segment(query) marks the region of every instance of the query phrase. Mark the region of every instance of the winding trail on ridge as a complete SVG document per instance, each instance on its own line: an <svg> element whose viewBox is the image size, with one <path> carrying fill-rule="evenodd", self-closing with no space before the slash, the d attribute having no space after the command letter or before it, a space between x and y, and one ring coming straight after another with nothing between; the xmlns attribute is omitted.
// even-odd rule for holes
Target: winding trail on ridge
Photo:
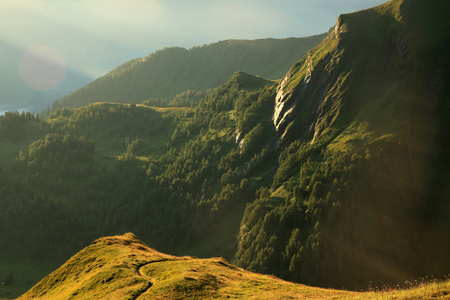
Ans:
<svg viewBox="0 0 450 300"><path fill-rule="evenodd" d="M160 259L162 260L158 260L147 262L140 264L136 267L136 271L139 275L140 276L148 281L148 283L147 287L143 289L140 293L133 298L131 299L135 300L137 299L147 292L153 285L153 283L152 278L151 278L144 273L142 272L142 268L150 264L164 261L168 261L170 259Z"/></svg>

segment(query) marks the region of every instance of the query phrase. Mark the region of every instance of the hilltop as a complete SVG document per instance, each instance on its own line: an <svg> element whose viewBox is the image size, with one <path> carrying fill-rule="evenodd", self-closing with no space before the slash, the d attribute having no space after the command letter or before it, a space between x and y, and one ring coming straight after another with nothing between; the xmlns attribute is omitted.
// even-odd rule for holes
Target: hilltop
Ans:
<svg viewBox="0 0 450 300"><path fill-rule="evenodd" d="M253 273L232 265L222 258L201 259L194 257L178 257L161 253L152 249L137 239L135 235L128 233L122 236L105 237L96 240L90 245L72 257L59 268L42 280L18 299L156 299L319 299L405 299L410 298L433 299L450 294L450 282L424 284L411 290L382 292L367 292L363 293L325 289L290 283L271 276Z"/></svg>

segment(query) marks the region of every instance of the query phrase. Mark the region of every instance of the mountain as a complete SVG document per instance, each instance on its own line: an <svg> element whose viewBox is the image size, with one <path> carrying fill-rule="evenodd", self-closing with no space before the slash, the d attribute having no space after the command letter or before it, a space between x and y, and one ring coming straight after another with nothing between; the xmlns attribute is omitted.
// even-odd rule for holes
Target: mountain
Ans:
<svg viewBox="0 0 450 300"><path fill-rule="evenodd" d="M222 258L200 259L192 256L178 257L157 252L138 240L135 235L128 233L122 236L105 237L95 240L93 244L80 251L55 271L43 279L18 299L201 299L287 299L313 298L318 299L368 299L413 297L424 299L431 299L448 294L450 287L450 282L427 284L406 291L370 292L364 293L324 289L286 282L271 276L252 273L232 265Z"/></svg>
<svg viewBox="0 0 450 300"><path fill-rule="evenodd" d="M436 107L427 107L428 115L411 116L410 111L421 110L427 98L442 100L443 84L441 76L445 73L447 51L444 47L448 39L445 29L447 24L441 14L447 7L445 3L428 7L420 1L392 1L377 8L340 16L333 31L320 45L310 52L289 71L278 88L274 119L274 123L280 136L292 134L304 140L315 140L330 127L344 127L353 121L375 124L385 124L389 131L398 130L410 131L416 129L405 126L404 122L409 122L416 117L419 126L436 113ZM401 134L406 132L395 132ZM381 130L385 128L375 128Z"/></svg>
<svg viewBox="0 0 450 300"><path fill-rule="evenodd" d="M270 274L289 281L330 288L364 289L370 286L394 286L400 282L411 282L425 276L441 278L449 273L449 186L450 164L446 149L450 146L448 87L449 70L447 2L428 3L424 0L394 0L372 9L340 16L336 26L323 41L295 64L281 81L268 80L242 71L236 72L222 85L206 93L189 91L175 97L182 106L156 107L156 99L138 104L103 102L80 107L55 110L44 121L31 114L8 113L0 118L0 255L0 278L17 278L16 282L3 288L14 296L23 293L55 264L60 265L72 255L99 237L133 232L152 247L172 255L219 256L248 271Z"/></svg>
<svg viewBox="0 0 450 300"><path fill-rule="evenodd" d="M139 103L150 98L162 98L168 100L187 90L197 90L204 91L224 84L233 73L240 70L249 73L272 79L278 79L285 75L289 68L309 50L320 42L327 34L323 34L305 38L242 40L228 40L189 49L173 47L157 51L144 58L128 61L85 87L59 100L54 107L80 107L95 102L107 101L114 102Z"/></svg>
<svg viewBox="0 0 450 300"><path fill-rule="evenodd" d="M288 72L277 88L273 120L281 153L271 189L247 207L241 226L240 241L234 262L238 265L259 272L268 271L291 280L329 286L331 282L346 286L351 282L394 281L427 273L444 274L448 273L450 245L446 237L450 229L448 221L450 164L445 150L449 144L449 119L448 82L449 66L448 33L449 23L443 12L449 11L449 2L433 3L417 0L394 0L375 8L340 16L334 29L322 43L313 49Z"/></svg>

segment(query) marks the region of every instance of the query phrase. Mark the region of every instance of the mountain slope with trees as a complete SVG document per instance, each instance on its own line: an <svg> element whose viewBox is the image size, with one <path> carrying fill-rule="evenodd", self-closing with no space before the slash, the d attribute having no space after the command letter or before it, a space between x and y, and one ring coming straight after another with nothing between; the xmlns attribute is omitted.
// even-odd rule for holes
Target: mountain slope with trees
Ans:
<svg viewBox="0 0 450 300"><path fill-rule="evenodd" d="M240 240L235 260L235 264L260 272L269 272L291 280L323 285L350 286L354 283L396 281L429 273L446 274L450 267L448 233L450 163L444 149L449 146L448 119L449 108L447 80L449 67L447 42L449 23L442 12L448 11L449 3L432 4L418 0L396 0L372 9L340 16L333 32L317 47L292 68L278 87L274 113L274 124L282 151L279 157L277 170L271 188L260 194L259 199L248 206L241 225Z"/></svg>
<svg viewBox="0 0 450 300"><path fill-rule="evenodd" d="M430 5L424 0L393 0L373 9L340 16L334 30L292 68L280 83L238 71L223 85L207 93L188 91L174 98L186 107L153 107L158 101L149 101L142 104L98 103L75 109L55 110L45 121L30 115L12 113L0 118L0 154L6 158L0 169L0 236L1 252L42 262L56 257L62 262L98 237L133 232L154 248L174 255L221 256L246 269L316 286L353 288L396 283L429 275L441 276L449 273L449 181L450 163L446 151L449 145L449 55L447 47L449 22L444 13L450 4L441 2Z"/></svg>
<svg viewBox="0 0 450 300"><path fill-rule="evenodd" d="M278 79L284 76L291 66L324 38L327 34L322 34L303 38L244 40L227 40L188 49L176 47L162 49L143 58L129 61L118 67L85 87L66 96L54 103L53 108L61 108L65 107L76 108L96 102L106 101L111 102L139 103L145 100L153 98L165 99L167 102L186 90L196 90L203 91L220 86L238 70L271 79Z"/></svg>

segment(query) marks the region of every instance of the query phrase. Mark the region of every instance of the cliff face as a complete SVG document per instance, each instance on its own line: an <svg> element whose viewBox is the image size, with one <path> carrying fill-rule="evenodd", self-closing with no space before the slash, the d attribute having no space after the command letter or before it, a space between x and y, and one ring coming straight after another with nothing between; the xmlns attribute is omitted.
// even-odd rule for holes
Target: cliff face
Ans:
<svg viewBox="0 0 450 300"><path fill-rule="evenodd" d="M424 96L424 83L430 81L429 66L433 64L430 54L434 46L420 47L428 37L418 36L426 32L418 32L418 25L413 23L422 23L423 27L431 21L416 17L423 2L419 1L392 1L375 8L340 16L334 28L320 45L313 49L288 72L278 87L273 121L282 142L289 136L313 142L331 126L342 129L355 121L371 122L375 124L388 123L396 131L406 130L405 124L410 122L411 118L409 111L416 109L418 98ZM435 28L434 34L438 34L440 28Z"/></svg>
<svg viewBox="0 0 450 300"><path fill-rule="evenodd" d="M330 87L331 82L336 80L336 76L332 70L332 66L327 66L331 57L336 54L337 49L336 45L337 37L333 31L318 47L312 50L288 72L281 82L277 90L273 121L279 135L282 141L290 129L289 127L295 124L297 137L304 139L309 139L314 133L314 128L317 123L320 113L319 108L327 99L327 91Z"/></svg>

